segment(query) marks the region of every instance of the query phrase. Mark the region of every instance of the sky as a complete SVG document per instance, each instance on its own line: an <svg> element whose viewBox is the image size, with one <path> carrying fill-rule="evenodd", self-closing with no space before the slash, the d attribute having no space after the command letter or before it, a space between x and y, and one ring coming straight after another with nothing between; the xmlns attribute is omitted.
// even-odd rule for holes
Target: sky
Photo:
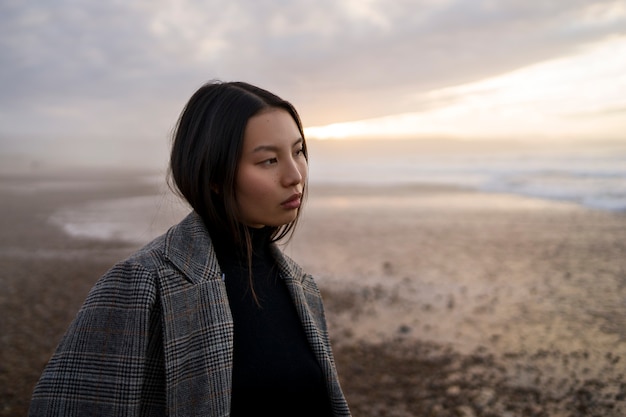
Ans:
<svg viewBox="0 0 626 417"><path fill-rule="evenodd" d="M54 0L0 0L0 151L33 150L79 143L84 152L114 140L139 149L151 140L167 138L185 102L197 88L210 79L250 81L295 103L311 138L389 137L516 138L626 140L626 2L622 0L572 0L550 1L506 0L179 0L114 0L104 1Z"/></svg>

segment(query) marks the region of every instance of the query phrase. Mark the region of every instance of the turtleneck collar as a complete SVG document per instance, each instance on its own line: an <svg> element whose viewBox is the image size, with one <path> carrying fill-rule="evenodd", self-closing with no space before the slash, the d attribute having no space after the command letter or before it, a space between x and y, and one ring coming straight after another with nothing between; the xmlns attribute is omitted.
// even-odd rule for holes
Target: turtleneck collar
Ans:
<svg viewBox="0 0 626 417"><path fill-rule="evenodd" d="M219 262L222 267L237 266L243 266L248 264L248 255L246 250L245 237L242 236L240 243L236 243L231 239L215 233L211 233L211 239ZM250 236L252 253L252 260L254 264L256 260L267 259L271 258L270 244L271 242L272 228L268 227L257 228L247 227L246 228Z"/></svg>
<svg viewBox="0 0 626 417"><path fill-rule="evenodd" d="M266 226L261 228L257 228L247 227L247 229L250 235L252 248L254 249L267 248L270 243L272 231L272 228Z"/></svg>

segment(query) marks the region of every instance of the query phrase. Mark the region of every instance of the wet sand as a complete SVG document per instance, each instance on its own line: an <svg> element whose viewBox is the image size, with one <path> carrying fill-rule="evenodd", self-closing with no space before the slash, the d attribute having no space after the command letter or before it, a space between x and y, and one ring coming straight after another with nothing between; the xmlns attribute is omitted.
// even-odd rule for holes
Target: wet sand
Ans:
<svg viewBox="0 0 626 417"><path fill-rule="evenodd" d="M368 188L312 186L303 221L285 251L316 276L323 293L340 376L354 416L626 416L626 241L626 215L588 210L575 205L441 187ZM128 178L92 175L68 189L69 177L49 179L47 187L34 186L36 178L0 178L0 416L25 415L31 391L55 346L95 280L115 262L138 248L136 243L70 238L48 221L60 208L94 200L155 194L163 189Z"/></svg>
<svg viewBox="0 0 626 417"><path fill-rule="evenodd" d="M381 189L335 188L313 189L305 221L288 252L317 277L326 296L329 322L336 346L337 362L355 415L520 416L626 416L626 321L626 215L589 210L570 204L505 195L485 194L460 189L422 186Z"/></svg>

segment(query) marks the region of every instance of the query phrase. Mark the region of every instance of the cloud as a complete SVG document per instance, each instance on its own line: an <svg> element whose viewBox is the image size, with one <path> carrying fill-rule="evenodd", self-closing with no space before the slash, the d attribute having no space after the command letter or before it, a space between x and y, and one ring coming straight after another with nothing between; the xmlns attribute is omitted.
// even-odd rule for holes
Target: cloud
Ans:
<svg viewBox="0 0 626 417"><path fill-rule="evenodd" d="M364 120L307 128L307 137L328 138L336 137L379 138L399 137L412 138L428 138L444 136L469 139L483 138L548 139L600 139L623 140L626 129L624 114L626 107L626 36L617 36L594 44L577 54L547 61L483 80L439 89L416 95L415 100L421 102L423 107L421 111Z"/></svg>
<svg viewBox="0 0 626 417"><path fill-rule="evenodd" d="M476 81L555 57L576 53L583 44L626 31L626 6L619 0L548 2L477 0L426 0L368 1L302 0L279 2L264 0L210 1L180 0L84 2L32 0L28 2L6 0L0 6L0 82L4 91L0 100L0 133L74 134L136 132L146 135L165 133L194 89L210 78L243 79L265 87L295 102L308 125L361 119L419 110L424 104L415 98L425 91Z"/></svg>

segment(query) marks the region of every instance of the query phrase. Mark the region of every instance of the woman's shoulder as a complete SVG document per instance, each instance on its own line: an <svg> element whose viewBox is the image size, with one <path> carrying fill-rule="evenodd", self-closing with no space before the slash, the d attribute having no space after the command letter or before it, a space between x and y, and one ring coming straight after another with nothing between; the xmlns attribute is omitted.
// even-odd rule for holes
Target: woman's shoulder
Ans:
<svg viewBox="0 0 626 417"><path fill-rule="evenodd" d="M163 263L162 247L163 237L159 237L150 243L126 258L117 262L97 281L87 297L85 305L97 304L106 299L108 303L116 303L127 298L137 304L152 304L157 295L159 265Z"/></svg>
<svg viewBox="0 0 626 417"><path fill-rule="evenodd" d="M125 258L118 261L99 279L94 287L92 292L101 292L120 291L126 289L131 289L137 293L146 292L147 289L157 286L158 276L164 271L172 268L171 264L168 260L166 254L167 241L172 232L178 225L175 225L165 233L157 237Z"/></svg>
<svg viewBox="0 0 626 417"><path fill-rule="evenodd" d="M164 263L181 256L187 257L190 253L197 252L199 253L206 252L206 248L210 243L206 230L195 213L191 213L182 220L169 228L166 232L152 240L120 262L116 265L124 266L133 265L149 269L162 268Z"/></svg>
<svg viewBox="0 0 626 417"><path fill-rule="evenodd" d="M273 254L284 278L295 282L303 288L305 292L309 292L316 296L320 295L319 289L312 274L307 272L295 261L278 248L278 246L274 244L272 248Z"/></svg>
<svg viewBox="0 0 626 417"><path fill-rule="evenodd" d="M283 275L288 278L293 279L296 281L301 282L306 279L309 275L305 273L302 267L295 261L281 250L276 243L273 243L271 247L271 252Z"/></svg>
<svg viewBox="0 0 626 417"><path fill-rule="evenodd" d="M183 220L170 228L167 232L148 243L125 259L114 265L107 275L120 276L132 276L142 282L154 284L159 280L174 275L181 275L191 282L195 282L201 277L212 276L219 273L219 267L212 246L209 235L199 217L193 212Z"/></svg>

